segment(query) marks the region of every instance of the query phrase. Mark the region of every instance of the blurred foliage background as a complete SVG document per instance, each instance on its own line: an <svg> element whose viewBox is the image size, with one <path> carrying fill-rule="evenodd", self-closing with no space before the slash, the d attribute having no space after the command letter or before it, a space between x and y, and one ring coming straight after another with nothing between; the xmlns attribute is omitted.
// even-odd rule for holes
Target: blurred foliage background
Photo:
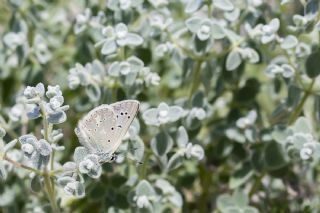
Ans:
<svg viewBox="0 0 320 213"><path fill-rule="evenodd" d="M318 212L320 208L319 191L319 167L320 149L319 145L320 97L320 61L319 40L320 20L318 0L179 0L175 1L163 0L0 0L0 178L0 204L2 212L230 212ZM139 100L141 104L137 117L117 152L118 157L116 161L95 166L103 171L96 177L89 172L79 169L76 147L80 145L74 131L79 120L93 108L102 104L108 104L127 99ZM26 148L26 138L33 140L32 145L40 154L49 149L51 154L45 156L48 161L28 157L30 150ZM70 174L66 168L72 164L76 166L76 172ZM41 139L45 140L43 147L38 149Z"/></svg>

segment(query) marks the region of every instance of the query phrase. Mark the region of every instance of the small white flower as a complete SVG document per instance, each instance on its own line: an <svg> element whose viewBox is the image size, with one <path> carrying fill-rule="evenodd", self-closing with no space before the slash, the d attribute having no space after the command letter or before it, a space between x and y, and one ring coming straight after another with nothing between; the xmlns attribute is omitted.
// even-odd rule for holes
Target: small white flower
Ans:
<svg viewBox="0 0 320 213"><path fill-rule="evenodd" d="M145 195L141 195L143 196L139 196L135 197L136 202L138 207L141 208L148 208L152 205L151 204L147 196Z"/></svg>
<svg viewBox="0 0 320 213"><path fill-rule="evenodd" d="M237 128L238 127L240 128L243 129L249 126L253 125L257 118L257 112L255 110L251 110L247 115L247 116L241 118L236 121Z"/></svg>
<svg viewBox="0 0 320 213"><path fill-rule="evenodd" d="M21 147L22 151L27 154L30 155L35 151L34 147L30 144L23 144Z"/></svg>

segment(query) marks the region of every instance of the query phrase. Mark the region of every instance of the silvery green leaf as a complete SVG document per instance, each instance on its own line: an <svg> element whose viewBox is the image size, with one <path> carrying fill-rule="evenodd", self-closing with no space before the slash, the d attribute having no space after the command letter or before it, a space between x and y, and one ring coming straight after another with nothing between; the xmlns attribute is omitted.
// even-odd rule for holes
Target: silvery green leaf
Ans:
<svg viewBox="0 0 320 213"><path fill-rule="evenodd" d="M97 155L93 154L88 154L84 159L84 160L79 163L79 171L84 174L86 174L91 177L96 179L100 177L102 172L102 169L100 164L99 163L99 158Z"/></svg>
<svg viewBox="0 0 320 213"><path fill-rule="evenodd" d="M274 38L276 38L274 34L270 34L272 35L263 35L261 38L261 42L262 44L266 44L274 40L276 39Z"/></svg>
<svg viewBox="0 0 320 213"><path fill-rule="evenodd" d="M0 179L2 180L6 180L8 175L8 173L5 167L4 161L0 161Z"/></svg>
<svg viewBox="0 0 320 213"><path fill-rule="evenodd" d="M273 139L277 142L281 144L285 144L287 137L290 136L290 131L289 131L286 129L284 130L277 128L276 129L272 131L271 135Z"/></svg>
<svg viewBox="0 0 320 213"><path fill-rule="evenodd" d="M179 106L172 106L169 108L168 117L169 117L171 122L175 122L176 121L182 117L183 113L184 110Z"/></svg>
<svg viewBox="0 0 320 213"><path fill-rule="evenodd" d="M69 161L65 163L64 162L63 166L62 166L64 171L75 171L75 170L77 166L75 162ZM79 148L78 146L76 149Z"/></svg>
<svg viewBox="0 0 320 213"><path fill-rule="evenodd" d="M126 36L125 40L127 45L137 46L142 44L143 42L143 38L140 36L136 34L132 33L128 33Z"/></svg>
<svg viewBox="0 0 320 213"><path fill-rule="evenodd" d="M41 191L42 188L41 183L40 177L37 175L35 175L31 180L31 185L30 183L31 187L31 190L36 193Z"/></svg>
<svg viewBox="0 0 320 213"><path fill-rule="evenodd" d="M237 20L239 18L240 14L240 10L239 8L235 8L235 9L229 12L230 11L226 11L224 14L225 17L228 21L233 22Z"/></svg>
<svg viewBox="0 0 320 213"><path fill-rule="evenodd" d="M92 102L96 102L100 100L101 96L101 90L98 84L90 84L85 87L85 89L86 93Z"/></svg>
<svg viewBox="0 0 320 213"><path fill-rule="evenodd" d="M38 83L35 88L37 92L38 95L42 97L43 97L45 92L45 88L43 84L44 83Z"/></svg>
<svg viewBox="0 0 320 213"><path fill-rule="evenodd" d="M104 55L108 55L116 52L117 48L117 47L116 43L114 39L110 38L111 39L106 39L106 40L103 45L101 51L102 54Z"/></svg>
<svg viewBox="0 0 320 213"><path fill-rule="evenodd" d="M105 26L102 30L102 34L106 37L115 39L113 38L117 37L115 35L115 31L113 27L109 26L106 27Z"/></svg>
<svg viewBox="0 0 320 213"><path fill-rule="evenodd" d="M225 11L232 11L234 8L234 6L231 1L227 0L211 0L213 1L213 5L218 8Z"/></svg>
<svg viewBox="0 0 320 213"><path fill-rule="evenodd" d="M234 207L235 207L235 204L231 195L225 194L218 196L217 203L217 207L220 211L225 212L227 208Z"/></svg>
<svg viewBox="0 0 320 213"><path fill-rule="evenodd" d="M142 115L142 116L144 120L147 125L155 125L155 126L159 125L158 118L158 109L154 108L153 108L146 110Z"/></svg>
<svg viewBox="0 0 320 213"><path fill-rule="evenodd" d="M167 133L163 132L159 132L151 141L151 148L154 153L158 156L163 156L167 154L171 149L173 145L173 141L171 137Z"/></svg>
<svg viewBox="0 0 320 213"><path fill-rule="evenodd" d="M82 161L83 161L85 157L89 154L89 152L85 147L81 146L80 146L76 148L74 152L73 158L76 163L77 164L78 164Z"/></svg>
<svg viewBox="0 0 320 213"><path fill-rule="evenodd" d="M187 13L193 13L198 10L200 9L203 4L203 0L189 0L186 6L185 11Z"/></svg>
<svg viewBox="0 0 320 213"><path fill-rule="evenodd" d="M308 57L305 63L306 74L307 74L309 78L315 78L320 74L320 70L318 69L320 62L319 58L320 56L320 51L313 51Z"/></svg>
<svg viewBox="0 0 320 213"><path fill-rule="evenodd" d="M280 27L280 22L279 18L276 18L272 19L268 25L270 26L272 31L275 32L277 32Z"/></svg>
<svg viewBox="0 0 320 213"><path fill-rule="evenodd" d="M202 20L200 28L197 30L196 34L199 40L201 41L205 41L209 39L212 33L212 24L211 20L207 19L203 20Z"/></svg>
<svg viewBox="0 0 320 213"><path fill-rule="evenodd" d="M52 149L50 145L46 140L42 139L41 138L38 142L39 152L41 155L46 156L50 155L52 151Z"/></svg>
<svg viewBox="0 0 320 213"><path fill-rule="evenodd" d="M187 28L192 32L194 33L198 33L197 32L201 26L202 19L198 17L190 17L192 18L187 19L185 23Z"/></svg>
<svg viewBox="0 0 320 213"><path fill-rule="evenodd" d="M249 204L249 200L246 194L245 194L239 190L235 190L235 192L234 192L232 197L234 201L235 204L239 207L244 207L248 205Z"/></svg>
<svg viewBox="0 0 320 213"><path fill-rule="evenodd" d="M250 164L249 163L245 163L237 168L232 176L229 180L229 186L232 190L233 189L237 188L247 182L254 174L253 170L252 169Z"/></svg>
<svg viewBox="0 0 320 213"><path fill-rule="evenodd" d="M309 19L313 19L319 12L319 1L317 0L308 0L305 5L305 6L304 10L305 9L304 13Z"/></svg>
<svg viewBox="0 0 320 213"><path fill-rule="evenodd" d="M31 145L35 145L37 141L37 139L34 135L28 134L26 135L20 136L18 140L19 140L19 141L22 145L28 143L33 144Z"/></svg>
<svg viewBox="0 0 320 213"><path fill-rule="evenodd" d="M27 86L24 91L23 94L26 98L31 99L36 97L37 95L36 89L33 87Z"/></svg>
<svg viewBox="0 0 320 213"><path fill-rule="evenodd" d="M294 126L292 128L294 132L303 133L307 133L311 134L312 132L312 127L310 123L307 118L303 117L299 117L294 124Z"/></svg>
<svg viewBox="0 0 320 213"><path fill-rule="evenodd" d="M286 158L285 151L282 145L278 143L274 142L270 142L266 144L264 151L264 159L265 165L268 170L275 170L279 169L283 167L288 163Z"/></svg>
<svg viewBox="0 0 320 213"><path fill-rule="evenodd" d="M133 149L133 154L136 161L141 162L143 159L145 148L145 146L143 142L140 138L137 138L129 143L132 145Z"/></svg>
<svg viewBox="0 0 320 213"><path fill-rule="evenodd" d="M288 35L281 43L281 48L286 49L290 49L296 47L297 43L298 45L298 40L295 36L291 35Z"/></svg>
<svg viewBox="0 0 320 213"><path fill-rule="evenodd" d="M171 194L176 191L175 189L167 180L163 179L157 179L155 183L155 186L160 189L163 193L164 194Z"/></svg>
<svg viewBox="0 0 320 213"><path fill-rule="evenodd" d="M67 118L66 115L66 113L64 111L58 110L54 112L53 112L48 115L47 121L52 124L59 124L65 122Z"/></svg>
<svg viewBox="0 0 320 213"><path fill-rule="evenodd" d="M117 38L123 38L127 35L128 31L128 30L127 26L123 23L120 23L116 25L115 28L115 33Z"/></svg>
<svg viewBox="0 0 320 213"><path fill-rule="evenodd" d="M139 196L154 196L156 194L154 189L148 181L144 180L140 181L136 188L136 195Z"/></svg>
<svg viewBox="0 0 320 213"><path fill-rule="evenodd" d="M83 184L78 181L73 181L75 182L70 182L64 187L64 191L67 195L72 196L79 198L81 198L85 196L85 189Z"/></svg>
<svg viewBox="0 0 320 213"><path fill-rule="evenodd" d="M48 98L51 98L55 96L62 96L62 92L59 85L51 86L49 85L47 90L46 95Z"/></svg>
<svg viewBox="0 0 320 213"><path fill-rule="evenodd" d="M61 95L57 95L51 98L50 99L50 105L53 110L55 110L62 106L64 102L64 97Z"/></svg>
<svg viewBox="0 0 320 213"><path fill-rule="evenodd" d="M36 152L35 152L33 156L30 159L32 163L32 164L35 168L40 169L46 167L48 165L50 158L50 156L48 155L41 155L40 153Z"/></svg>
<svg viewBox="0 0 320 213"><path fill-rule="evenodd" d="M293 17L293 21L295 25L300 27L306 25L307 23L307 19L305 17L298 14L295 14Z"/></svg>
<svg viewBox="0 0 320 213"><path fill-rule="evenodd" d="M240 51L234 50L232 50L228 55L226 61L226 69L229 71L236 70L234 69L238 68L242 61L241 56L239 52Z"/></svg>
<svg viewBox="0 0 320 213"><path fill-rule="evenodd" d="M130 86L134 84L135 82L136 84L136 81L138 73L134 72L131 72L127 74L125 80L124 84L128 86Z"/></svg>
<svg viewBox="0 0 320 213"><path fill-rule="evenodd" d="M120 65L119 70L122 76L123 75L128 75L131 71L131 66L128 62L124 61L126 62L121 62Z"/></svg>
<svg viewBox="0 0 320 213"><path fill-rule="evenodd" d="M259 210L254 207L248 206L244 207L243 206L242 211L245 213L259 213Z"/></svg>
<svg viewBox="0 0 320 213"><path fill-rule="evenodd" d="M0 127L0 139L4 137L6 134L6 132L4 128Z"/></svg>
<svg viewBox="0 0 320 213"><path fill-rule="evenodd" d="M252 48L248 48L249 54L249 62L252 63L258 63L260 59L260 57L256 50Z"/></svg>
<svg viewBox="0 0 320 213"><path fill-rule="evenodd" d="M224 28L224 32L227 37L230 41L230 42L234 44L235 43L237 43L241 41L242 37L238 35L233 31L226 28Z"/></svg>
<svg viewBox="0 0 320 213"><path fill-rule="evenodd" d="M173 170L177 168L182 165L183 160L183 156L180 152L176 152L175 154L171 156L166 166L166 170L169 171Z"/></svg>
<svg viewBox="0 0 320 213"><path fill-rule="evenodd" d="M311 159L313 154L313 150L311 148L307 147L303 147L300 151L300 156L302 160L307 160Z"/></svg>
<svg viewBox="0 0 320 213"><path fill-rule="evenodd" d="M101 61L100 61L96 59L91 63L92 65L92 70L91 68L92 74L97 75L104 75L105 73L105 68Z"/></svg>
<svg viewBox="0 0 320 213"><path fill-rule="evenodd" d="M17 144L18 140L16 139L15 139L11 141L4 146L3 151L5 153L6 153L10 150Z"/></svg>
<svg viewBox="0 0 320 213"><path fill-rule="evenodd" d="M68 183L76 181L75 180L75 179L71 177L67 176L62 176L64 177L59 177L57 180L57 184L62 187L65 187Z"/></svg>
<svg viewBox="0 0 320 213"><path fill-rule="evenodd" d="M180 193L176 191L174 191L168 198L171 203L177 207L180 208L183 206L183 199Z"/></svg>
<svg viewBox="0 0 320 213"><path fill-rule="evenodd" d="M117 77L120 75L120 63L118 62L114 62L109 66L108 73L109 75Z"/></svg>
<svg viewBox="0 0 320 213"><path fill-rule="evenodd" d="M127 61L130 65L132 73L133 72L139 72L144 66L144 65L143 61L138 58L134 56L132 56L128 58Z"/></svg>
<svg viewBox="0 0 320 213"><path fill-rule="evenodd" d="M202 147L200 145L196 144L192 146L191 149L191 153L190 151L191 156L192 156L198 159L198 160L202 160L204 156L204 151Z"/></svg>
<svg viewBox="0 0 320 213"><path fill-rule="evenodd" d="M225 37L225 33L224 30L221 25L217 23L213 23L212 26L212 31L211 33L213 38L216 39L221 39Z"/></svg>
<svg viewBox="0 0 320 213"><path fill-rule="evenodd" d="M16 186L18 185L15 185L11 187L7 186L5 186L3 191L1 192L0 197L0 206L2 207L6 207L10 206L14 202L16 197L16 193L19 193L20 189Z"/></svg>
<svg viewBox="0 0 320 213"><path fill-rule="evenodd" d="M189 141L189 139L186 129L182 126L180 126L177 133L177 141L178 147L183 148L185 148Z"/></svg>
<svg viewBox="0 0 320 213"><path fill-rule="evenodd" d="M30 119L35 119L39 117L40 117L40 107L35 105L35 106L31 108L31 110L27 112L27 117Z"/></svg>

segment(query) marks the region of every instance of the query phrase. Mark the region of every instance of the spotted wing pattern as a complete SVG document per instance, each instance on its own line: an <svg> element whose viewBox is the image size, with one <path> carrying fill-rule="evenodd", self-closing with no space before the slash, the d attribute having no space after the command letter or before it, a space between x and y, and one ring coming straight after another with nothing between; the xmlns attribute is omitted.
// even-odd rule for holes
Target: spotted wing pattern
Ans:
<svg viewBox="0 0 320 213"><path fill-rule="evenodd" d="M79 139L79 142L85 147L92 153L102 154L106 154L110 156L114 153L121 143L123 137L124 137L136 115L139 108L139 102L134 100L127 100L108 105L102 105L93 109L79 122L78 127L74 130Z"/></svg>

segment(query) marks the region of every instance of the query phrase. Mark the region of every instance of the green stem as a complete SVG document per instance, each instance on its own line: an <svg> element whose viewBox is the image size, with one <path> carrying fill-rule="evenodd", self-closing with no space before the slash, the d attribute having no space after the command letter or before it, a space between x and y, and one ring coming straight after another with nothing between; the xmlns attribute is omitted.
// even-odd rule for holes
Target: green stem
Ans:
<svg viewBox="0 0 320 213"><path fill-rule="evenodd" d="M147 151L144 160L141 170L139 177L140 181L141 180L145 179L147 169L148 161L151 155L152 155L151 151Z"/></svg>
<svg viewBox="0 0 320 213"><path fill-rule="evenodd" d="M21 168L31 171L39 175L42 175L41 171L38 170L33 168L20 163L13 160L7 156L6 155L2 158L5 160L11 163L15 166Z"/></svg>
<svg viewBox="0 0 320 213"><path fill-rule="evenodd" d="M207 1L208 11L208 17L211 17L212 15L212 8L213 10L212 5L212 1L210 0Z"/></svg>
<svg viewBox="0 0 320 213"><path fill-rule="evenodd" d="M53 185L51 185L51 180L49 175L47 173L44 177L44 183L47 193L50 203L52 210L55 213L59 213L60 211L58 205L57 207L57 203L55 199L55 195Z"/></svg>
<svg viewBox="0 0 320 213"><path fill-rule="evenodd" d="M304 95L301 100L297 107L296 108L291 115L289 119L288 124L291 125L294 123L301 113L301 112L306 101L309 96L312 92L312 89L315 82L315 80L313 79L309 86L309 88L305 91Z"/></svg>
<svg viewBox="0 0 320 213"><path fill-rule="evenodd" d="M50 172L48 172L47 168L45 169L44 184L47 191L48 196L52 210L56 213L56 212L60 212L59 208L55 199L55 187L53 179L50 178ZM44 139L50 143L49 137L50 133L52 130L52 125L49 124L47 120L47 118L46 111L44 106L41 101L41 103L39 104L43 118L43 125L44 135ZM54 152L52 152L50 160L50 169L53 170L54 158Z"/></svg>
<svg viewBox="0 0 320 213"><path fill-rule="evenodd" d="M192 80L191 78L192 82L192 83L189 95L189 101L191 102L192 95L194 94L194 93L198 88L200 84L200 82L201 66L203 61L201 60L197 60L196 62L195 69L193 71Z"/></svg>
<svg viewBox="0 0 320 213"><path fill-rule="evenodd" d="M252 187L249 193L249 198L251 198L259 189L261 185L262 178L264 177L264 174L262 174L256 178L255 182Z"/></svg>

